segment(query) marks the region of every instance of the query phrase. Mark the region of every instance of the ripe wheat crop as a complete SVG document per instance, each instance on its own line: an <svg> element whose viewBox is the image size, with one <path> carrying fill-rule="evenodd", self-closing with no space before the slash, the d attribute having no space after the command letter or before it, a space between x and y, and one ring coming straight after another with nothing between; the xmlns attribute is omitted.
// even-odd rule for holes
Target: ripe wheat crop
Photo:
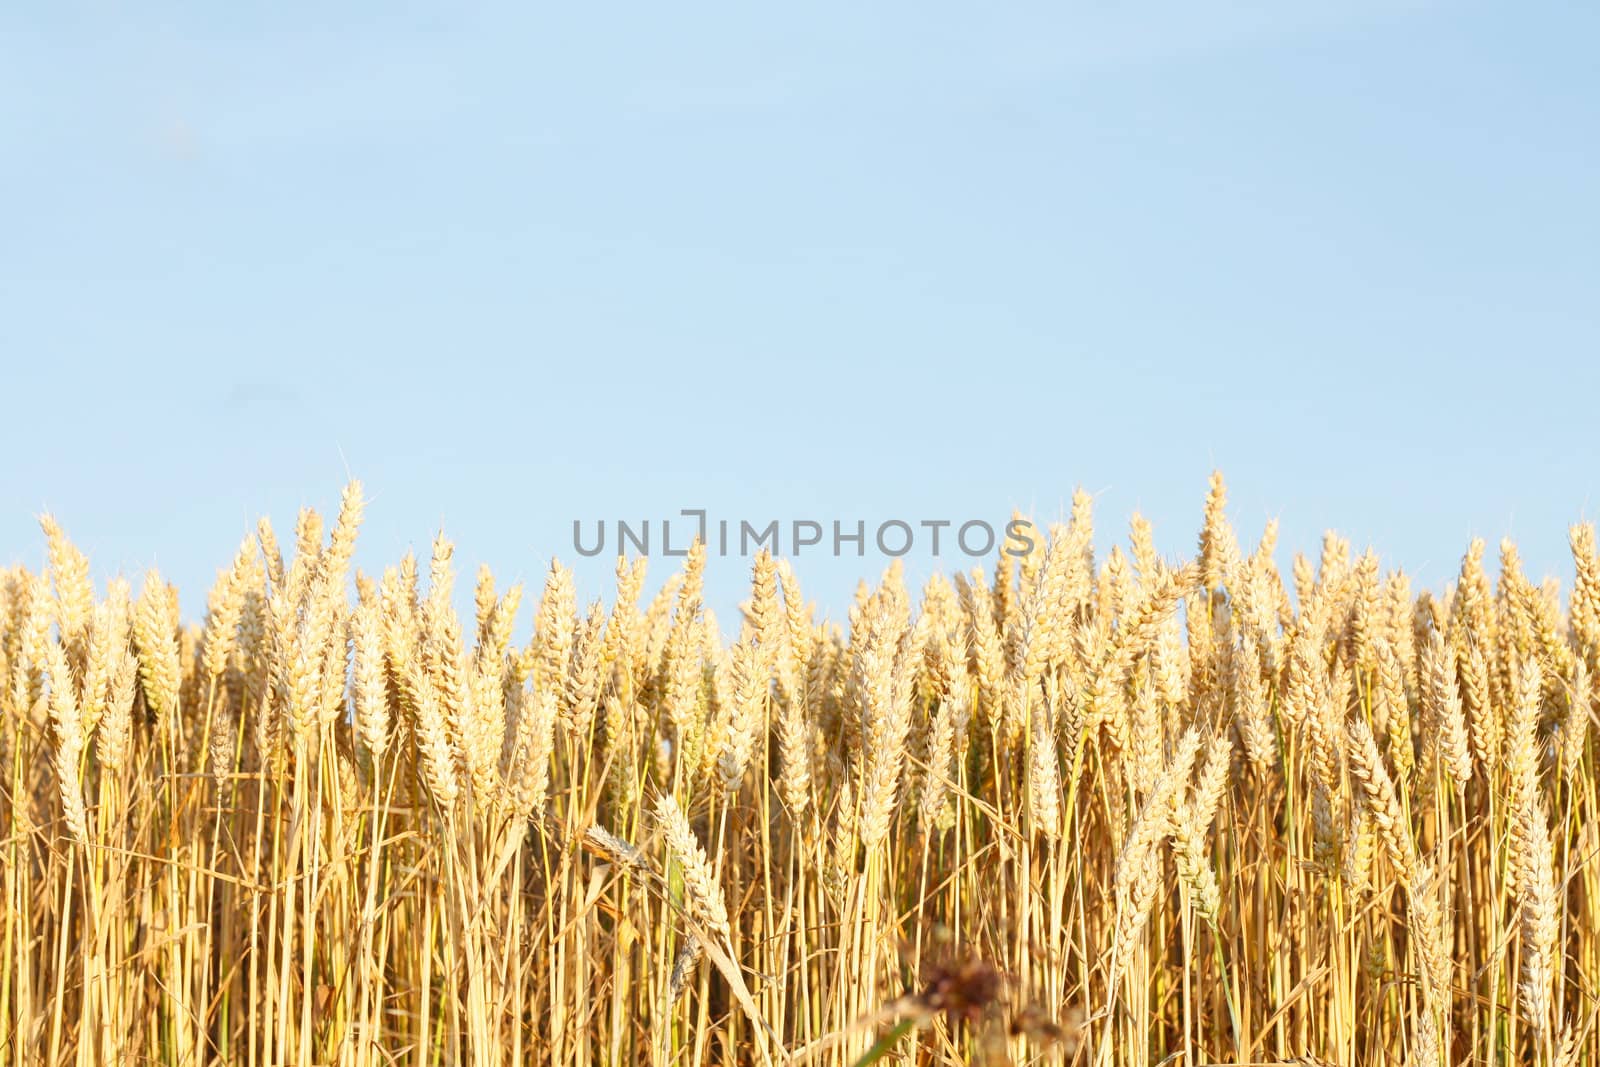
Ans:
<svg viewBox="0 0 1600 1067"><path fill-rule="evenodd" d="M789 563L758 555L741 619L720 625L704 604L702 547L648 599L644 560L619 560L612 602L581 603L570 572L554 563L536 599L477 574L473 619L456 614L451 544L369 576L352 570L364 499L352 484L330 528L303 510L287 549L264 520L221 573L194 625L159 573L95 589L88 560L46 516L41 568L0 571L0 1064L302 1065L679 1064L1568 1064L1600 1062L1600 813L1592 723L1600 690L1600 568L1592 526L1572 528L1573 585L1531 582L1509 541L1491 578L1482 542L1471 543L1450 586L1424 592L1330 533L1317 560L1274 565L1275 528L1241 549L1214 477L1193 562L1164 560L1138 518L1128 544L1096 559L1088 496L1028 554L908 590L897 566L859 592L841 625L818 616Z"/></svg>

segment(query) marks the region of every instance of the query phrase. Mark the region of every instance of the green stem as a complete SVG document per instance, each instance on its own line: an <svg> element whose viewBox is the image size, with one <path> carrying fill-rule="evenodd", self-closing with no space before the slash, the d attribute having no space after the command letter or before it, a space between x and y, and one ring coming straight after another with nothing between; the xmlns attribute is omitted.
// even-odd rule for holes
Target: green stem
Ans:
<svg viewBox="0 0 1600 1067"><path fill-rule="evenodd" d="M865 1067L876 1062L886 1054L907 1034L916 1028L917 1022L916 1018L907 1018L889 1030L856 1061L853 1067Z"/></svg>

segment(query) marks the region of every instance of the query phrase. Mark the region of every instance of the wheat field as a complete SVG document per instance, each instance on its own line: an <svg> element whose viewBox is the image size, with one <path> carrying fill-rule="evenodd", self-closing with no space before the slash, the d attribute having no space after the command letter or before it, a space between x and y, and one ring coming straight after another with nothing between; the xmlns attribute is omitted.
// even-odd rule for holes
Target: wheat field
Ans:
<svg viewBox="0 0 1600 1067"><path fill-rule="evenodd" d="M1573 585L1530 581L1509 541L1491 577L1482 542L1471 542L1449 587L1423 591L1333 534L1283 576L1274 563L1275 526L1242 549L1214 476L1193 561L1162 559L1148 523L1134 518L1128 543L1096 559L1088 495L1028 553L908 590L897 565L861 588L842 625L821 617L789 563L759 554L737 625L718 622L704 605L702 546L647 599L645 561L620 559L611 603L580 604L570 571L554 563L534 596L477 574L474 619L458 617L450 542L370 576L351 567L364 497L352 483L331 526L303 509L287 549L263 519L188 623L159 573L94 588L87 559L46 515L38 567L0 571L1 1066L50 1064L298 1065L681 1064L1570 1064L1600 1062L1596 996L1600 991L1600 823L1591 732L1600 654L1600 567L1592 525L1572 527Z"/></svg>

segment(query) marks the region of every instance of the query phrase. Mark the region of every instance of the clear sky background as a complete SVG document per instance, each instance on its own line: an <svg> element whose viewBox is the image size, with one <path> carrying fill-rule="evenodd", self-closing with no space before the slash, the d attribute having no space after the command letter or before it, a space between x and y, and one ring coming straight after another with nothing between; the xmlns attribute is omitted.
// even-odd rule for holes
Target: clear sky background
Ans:
<svg viewBox="0 0 1600 1067"><path fill-rule="evenodd" d="M0 13L0 560L42 560L36 512L52 510L105 574L157 565L183 588L187 615L260 513L287 533L300 503L332 509L347 475L362 477L372 498L359 564L391 562L443 524L468 575L480 560L536 585L551 554L570 560L573 519L655 518L700 505L727 519L1005 519L1013 507L1054 518L1079 484L1096 493L1103 544L1142 509L1166 553L1192 552L1209 470L1224 469L1243 538L1280 516L1284 560L1332 526L1433 586L1448 580L1470 536L1519 538L1532 571L1567 576L1566 525L1600 510L1600 8L1579 4L1135 1L959 6L921 1L771 5L9 4ZM886 564L876 556L801 559L802 583L837 618L857 577ZM729 613L745 578L747 560L712 561L712 604ZM609 563L579 561L580 595L609 593Z"/></svg>

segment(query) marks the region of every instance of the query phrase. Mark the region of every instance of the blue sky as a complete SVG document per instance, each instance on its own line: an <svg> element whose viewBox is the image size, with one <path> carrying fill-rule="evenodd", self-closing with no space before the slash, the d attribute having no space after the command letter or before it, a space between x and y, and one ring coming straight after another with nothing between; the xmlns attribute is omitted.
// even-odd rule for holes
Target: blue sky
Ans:
<svg viewBox="0 0 1600 1067"><path fill-rule="evenodd" d="M1225 470L1241 535L1281 517L1284 550L1313 548L1329 526L1434 586L1448 579L1469 537L1516 536L1533 571L1567 575L1565 527L1600 510L1600 196L1599 11L1578 5L1402 3L1186 3L671 5L11 5L1 14L0 337L6 401L0 435L0 559L40 560L35 513L50 508L106 574L160 565L197 615L211 577L262 512L286 529L301 502L332 508L347 474L362 477L372 499L360 563L381 566L444 525L464 563L537 583L550 554L572 559L572 520L659 518L696 505L727 519L1005 519L1013 507L1054 518L1079 484L1094 492L1105 538L1142 509L1167 553L1191 552L1209 469ZM802 582L837 617L856 579L886 564L869 557L801 559ZM731 611L748 563L713 560L712 604ZM583 596L609 592L609 563L578 561Z"/></svg>

